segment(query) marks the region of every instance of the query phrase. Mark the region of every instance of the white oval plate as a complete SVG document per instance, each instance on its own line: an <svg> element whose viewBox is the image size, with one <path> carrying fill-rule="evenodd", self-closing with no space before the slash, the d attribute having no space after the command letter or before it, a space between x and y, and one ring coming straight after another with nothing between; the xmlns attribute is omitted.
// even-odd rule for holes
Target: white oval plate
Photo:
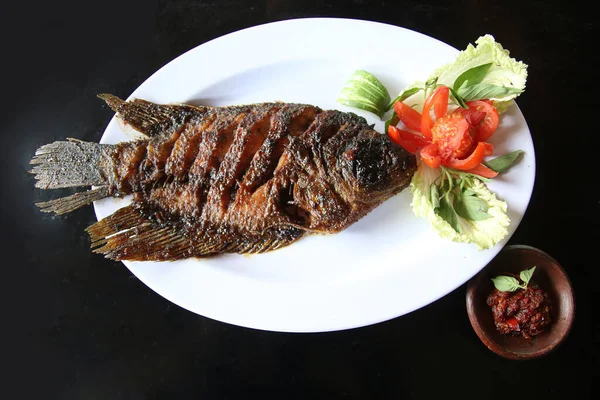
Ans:
<svg viewBox="0 0 600 400"><path fill-rule="evenodd" d="M395 318L429 304L457 288L481 270L501 249L516 229L528 206L535 179L535 160L532 139L523 115L515 104L501 119L501 124L494 136L497 155L520 148L526 153L518 165L489 184L490 189L508 203L511 222L508 236L492 250L478 251L475 245L459 244L440 238L426 220L415 217L410 207L411 197L409 188L388 201L342 233L329 236L309 236L287 247L270 253L250 256L225 255L203 260L190 259L176 262L124 262L131 272L155 292L181 307L209 318L241 326L266 330L292 332L323 332L359 327ZM191 102L217 106L271 101L300 102L361 114L382 133L384 124L373 115L337 104L335 100L346 81L356 69L365 69L378 76L393 96L415 80L425 80L435 68L453 60L459 51L435 39L407 29L379 23L348 19L310 18L269 23L232 33L198 46L170 62L150 77L130 96L161 103ZM115 143L132 138L113 117L100 143ZM128 199L105 199L94 204L97 218L103 218L128 203Z"/></svg>

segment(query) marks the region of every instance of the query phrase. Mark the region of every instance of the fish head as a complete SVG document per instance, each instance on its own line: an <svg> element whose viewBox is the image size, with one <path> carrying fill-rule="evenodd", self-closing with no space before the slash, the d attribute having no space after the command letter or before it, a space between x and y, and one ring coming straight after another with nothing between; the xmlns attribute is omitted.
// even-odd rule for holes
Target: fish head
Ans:
<svg viewBox="0 0 600 400"><path fill-rule="evenodd" d="M385 136L368 127L347 140L329 143L323 151L325 155L323 161L326 168L314 168L314 173L301 176L294 187L293 191L295 215L301 216L298 226L311 231L325 233L335 233L343 230L361 218L384 201L407 187L416 168L416 157L394 144Z"/></svg>
<svg viewBox="0 0 600 400"><path fill-rule="evenodd" d="M336 168L342 184L344 196L349 203L361 203L366 206L370 205L375 207L393 195L398 193L408 185L413 174L416 169L416 157L390 141L387 135L382 135L371 129L365 129L349 140L340 148L336 162Z"/></svg>

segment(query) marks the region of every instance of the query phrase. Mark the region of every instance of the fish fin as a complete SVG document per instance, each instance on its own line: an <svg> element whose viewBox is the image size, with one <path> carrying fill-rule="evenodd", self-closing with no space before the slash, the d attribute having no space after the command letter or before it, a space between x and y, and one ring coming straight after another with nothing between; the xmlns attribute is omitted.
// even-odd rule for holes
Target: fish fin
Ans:
<svg viewBox="0 0 600 400"><path fill-rule="evenodd" d="M102 254L109 259L118 260L145 261L170 261L195 257L200 258L225 253L262 253L280 248L288 245L302 237L305 232L299 229L288 227L280 229L271 229L258 234L225 235L214 229L210 229L196 236L192 239L176 226L165 224L160 224L152 219L143 205L133 203L118 210L111 215L90 226L87 231L91 239L93 252Z"/></svg>
<svg viewBox="0 0 600 400"><path fill-rule="evenodd" d="M223 252L246 254L255 254L269 252L287 246L301 238L307 232L290 226L283 228L269 229L257 235L248 234L242 235L238 238L230 242Z"/></svg>
<svg viewBox="0 0 600 400"><path fill-rule="evenodd" d="M112 162L110 157L114 150L114 146L110 145L79 141L74 139L67 141L57 141L43 146L38 149L30 162L34 167L29 172L35 175L36 182L35 187L42 189L53 189L84 186L101 186L109 184L108 180L112 173Z"/></svg>
<svg viewBox="0 0 600 400"><path fill-rule="evenodd" d="M72 195L44 202L36 203L37 206L44 212L53 212L59 215L67 213L101 199L109 196L108 188L104 187L101 187L83 192L79 192Z"/></svg>
<svg viewBox="0 0 600 400"><path fill-rule="evenodd" d="M115 260L146 261L161 261L183 259L191 256L194 248L192 241L173 226L161 225L145 216L141 209L134 204L132 204L118 210L109 216L100 220L86 229L91 239L92 252L102 254L107 258Z"/></svg>
<svg viewBox="0 0 600 400"><path fill-rule="evenodd" d="M178 126L188 118L194 116L201 117L213 108L202 106L195 106L184 104L158 104L140 99L134 99L130 101L123 100L118 97L111 94L99 94L98 97L106 102L106 103L118 116L125 123L131 125L134 129L143 134L150 137L156 136L173 127Z"/></svg>

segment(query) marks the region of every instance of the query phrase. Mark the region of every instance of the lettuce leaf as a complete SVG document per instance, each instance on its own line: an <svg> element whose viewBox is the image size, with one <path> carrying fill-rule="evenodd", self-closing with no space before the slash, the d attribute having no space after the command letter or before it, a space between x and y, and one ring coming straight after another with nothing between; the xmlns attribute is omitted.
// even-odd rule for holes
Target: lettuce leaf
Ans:
<svg viewBox="0 0 600 400"><path fill-rule="evenodd" d="M476 244L479 250L485 250L493 247L508 234L508 227L511 221L507 215L507 203L500 200L489 190L485 184L478 179L473 179L469 187L478 197L487 203L489 218L475 221L456 216L462 234L458 232L449 223L436 213L436 208L432 202L432 185L435 185L442 174L440 170L431 168L424 163L420 161L419 166L411 181L410 187L412 194L412 208L415 215L428 219L433 227L441 237L457 242L470 243Z"/></svg>
<svg viewBox="0 0 600 400"><path fill-rule="evenodd" d="M512 91L500 97L492 98L494 105L500 113L506 111L520 93L525 90L527 78L527 65L510 57L510 52L497 42L492 35L487 34L476 39L475 45L469 44L466 49L460 52L454 61L436 69L428 79L430 81L437 78L437 83L452 87L457 78L466 71L484 64L492 63L481 83L517 89L521 92ZM424 101L422 90L416 94L404 100L420 112ZM424 87L425 82L418 81L407 87L400 95L416 87Z"/></svg>

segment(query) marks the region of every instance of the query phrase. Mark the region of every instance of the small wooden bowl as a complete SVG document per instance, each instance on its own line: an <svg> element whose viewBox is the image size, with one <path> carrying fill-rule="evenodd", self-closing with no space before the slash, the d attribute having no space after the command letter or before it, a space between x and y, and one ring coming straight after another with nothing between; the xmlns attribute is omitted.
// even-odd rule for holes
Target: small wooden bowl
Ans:
<svg viewBox="0 0 600 400"><path fill-rule="evenodd" d="M509 359L520 360L538 358L551 352L559 346L569 334L575 316L575 304L574 295L571 283L566 273L557 261L544 252L531 246L521 245L511 245L505 247L487 266L467 283L466 305L468 314L471 324L481 341L491 350L501 356ZM499 333L495 328L491 309L486 302L487 297L494 288L491 278L508 273L518 273L533 266L537 266L531 281L537 283L539 287L547 293L552 307L552 324L543 332L530 339L525 339L520 336L510 336Z"/></svg>

